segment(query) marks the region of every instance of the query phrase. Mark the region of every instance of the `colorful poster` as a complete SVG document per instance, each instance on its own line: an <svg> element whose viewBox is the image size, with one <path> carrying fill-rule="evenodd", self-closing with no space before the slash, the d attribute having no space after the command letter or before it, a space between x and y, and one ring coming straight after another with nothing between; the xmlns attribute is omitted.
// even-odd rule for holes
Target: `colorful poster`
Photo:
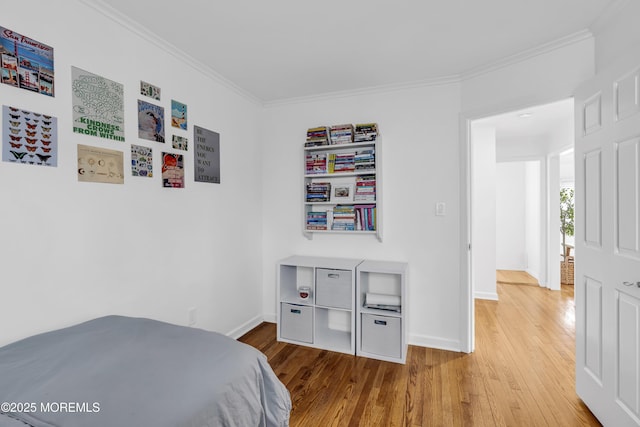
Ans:
<svg viewBox="0 0 640 427"><path fill-rule="evenodd" d="M138 100L138 138L165 143L164 122L164 108L144 101Z"/></svg>
<svg viewBox="0 0 640 427"><path fill-rule="evenodd" d="M148 177L153 177L152 148L136 145L131 145L131 160L132 174L133 176Z"/></svg>
<svg viewBox="0 0 640 427"><path fill-rule="evenodd" d="M105 149L98 147L82 145L78 144L77 148L78 162L78 181L83 182L90 182L124 184L124 167L123 152L119 151Z"/></svg>
<svg viewBox="0 0 640 427"><path fill-rule="evenodd" d="M154 99L160 101L161 90L159 87L155 86L143 81L140 81L140 94Z"/></svg>
<svg viewBox="0 0 640 427"><path fill-rule="evenodd" d="M2 78L2 83L50 96L54 96L54 49L49 46L0 26L0 54Z"/></svg>
<svg viewBox="0 0 640 427"><path fill-rule="evenodd" d="M80 134L96 136L117 141L124 141L124 92L123 85L72 66L72 93L73 115L73 131Z"/></svg>
<svg viewBox="0 0 640 427"><path fill-rule="evenodd" d="M220 183L220 136L218 133L202 128L198 126L194 126L194 146L195 182Z"/></svg>
<svg viewBox="0 0 640 427"><path fill-rule="evenodd" d="M187 106L172 99L171 104L171 122L172 126L180 129L187 130Z"/></svg>
<svg viewBox="0 0 640 427"><path fill-rule="evenodd" d="M188 138L176 135L172 135L172 147L175 149L184 150L188 150Z"/></svg>
<svg viewBox="0 0 640 427"><path fill-rule="evenodd" d="M57 118L39 113L32 112L9 106L3 106L3 140L2 157L3 161L27 164L57 167Z"/></svg>
<svg viewBox="0 0 640 427"><path fill-rule="evenodd" d="M162 152L162 175L163 187L170 188L184 188L184 170L183 155L181 154L168 153Z"/></svg>

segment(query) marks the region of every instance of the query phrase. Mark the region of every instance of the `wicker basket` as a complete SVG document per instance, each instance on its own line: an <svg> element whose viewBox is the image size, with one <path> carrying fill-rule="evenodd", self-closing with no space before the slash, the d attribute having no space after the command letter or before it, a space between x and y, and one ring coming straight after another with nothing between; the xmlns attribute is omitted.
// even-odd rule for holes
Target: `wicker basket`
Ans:
<svg viewBox="0 0 640 427"><path fill-rule="evenodd" d="M574 258L570 256L565 258L567 260L560 263L561 267L561 284L567 284L574 285Z"/></svg>

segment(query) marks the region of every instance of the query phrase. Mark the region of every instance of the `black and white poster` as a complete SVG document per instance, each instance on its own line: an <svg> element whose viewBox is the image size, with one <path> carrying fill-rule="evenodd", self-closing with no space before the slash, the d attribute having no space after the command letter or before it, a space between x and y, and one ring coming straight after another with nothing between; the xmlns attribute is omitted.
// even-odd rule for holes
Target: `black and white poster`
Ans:
<svg viewBox="0 0 640 427"><path fill-rule="evenodd" d="M196 182L216 183L220 183L220 137L219 133L196 126L194 126L194 166L195 174L194 178Z"/></svg>

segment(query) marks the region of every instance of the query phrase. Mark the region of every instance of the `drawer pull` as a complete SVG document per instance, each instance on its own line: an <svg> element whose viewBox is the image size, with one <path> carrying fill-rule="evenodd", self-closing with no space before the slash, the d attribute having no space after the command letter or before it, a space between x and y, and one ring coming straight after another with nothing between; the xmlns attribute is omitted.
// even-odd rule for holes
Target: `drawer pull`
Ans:
<svg viewBox="0 0 640 427"><path fill-rule="evenodd" d="M301 310L299 309L291 309L291 311L290 309L291 313L297 314L301 314Z"/></svg>
<svg viewBox="0 0 640 427"><path fill-rule="evenodd" d="M374 320L374 324L379 325L387 326L385 325L387 325L387 321L379 320Z"/></svg>
<svg viewBox="0 0 640 427"><path fill-rule="evenodd" d="M332 279L337 279L341 276L340 275L335 273L332 273L328 274L328 277Z"/></svg>

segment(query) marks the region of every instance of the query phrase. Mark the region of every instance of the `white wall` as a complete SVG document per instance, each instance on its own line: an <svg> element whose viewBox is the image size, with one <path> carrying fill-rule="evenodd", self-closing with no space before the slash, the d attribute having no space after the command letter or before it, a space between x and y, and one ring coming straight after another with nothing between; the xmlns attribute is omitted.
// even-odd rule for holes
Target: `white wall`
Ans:
<svg viewBox="0 0 640 427"><path fill-rule="evenodd" d="M473 210L471 225L472 231L471 240L474 248L471 262L474 294L474 298L497 300L498 296L496 290L496 190L497 175L496 160L496 132L494 127L475 123L472 126L471 155L472 162L471 173L471 195Z"/></svg>
<svg viewBox="0 0 640 427"><path fill-rule="evenodd" d="M525 241L526 263L526 271L540 282L543 278L546 279L543 270L542 260L547 251L544 248L542 234L543 226L542 222L544 210L542 197L544 193L540 190L543 184L541 173L541 161L526 161L525 166Z"/></svg>
<svg viewBox="0 0 640 427"><path fill-rule="evenodd" d="M457 133L460 94L458 83L435 86L426 86L394 91L363 94L272 105L266 109L263 123L265 152L263 177L264 281L265 292L264 311L267 319L274 321L276 312L275 265L277 260L293 254L408 261L409 265L410 312L409 337L411 343L434 347L459 349L459 285L460 281L459 248L459 181ZM384 241L379 243L373 236L335 235L314 235L311 241L303 237L303 148L307 129L314 126L372 121L378 123L381 135ZM435 216L435 203L446 202L446 216Z"/></svg>
<svg viewBox="0 0 640 427"><path fill-rule="evenodd" d="M528 255L526 233L528 229L526 204L528 199L525 162L496 163L496 188L495 193L496 233L495 237L496 253L496 270L526 270L528 266L527 261Z"/></svg>
<svg viewBox="0 0 640 427"><path fill-rule="evenodd" d="M2 25L55 48L55 99L0 84L1 103L58 117L59 162L56 168L0 162L0 222L3 226L0 253L2 270L0 322L0 344L39 332L110 313L150 317L186 325L188 307L197 307L197 326L230 334L262 320L262 224L260 220L262 163L259 156L264 142L256 140L259 106L91 8L77 2L65 3L35 0L26 7L3 7ZM186 189L161 189L159 153L170 145L137 139L137 103L140 79L162 88L162 105L168 115L172 98L188 104L189 142L193 145L193 123L221 133L222 185L193 183L193 147L185 155ZM125 84L125 144L72 133L71 102L71 65ZM76 144L85 144L123 151L127 170L131 143L154 147L154 179L125 177L125 185L78 183L76 176Z"/></svg>

